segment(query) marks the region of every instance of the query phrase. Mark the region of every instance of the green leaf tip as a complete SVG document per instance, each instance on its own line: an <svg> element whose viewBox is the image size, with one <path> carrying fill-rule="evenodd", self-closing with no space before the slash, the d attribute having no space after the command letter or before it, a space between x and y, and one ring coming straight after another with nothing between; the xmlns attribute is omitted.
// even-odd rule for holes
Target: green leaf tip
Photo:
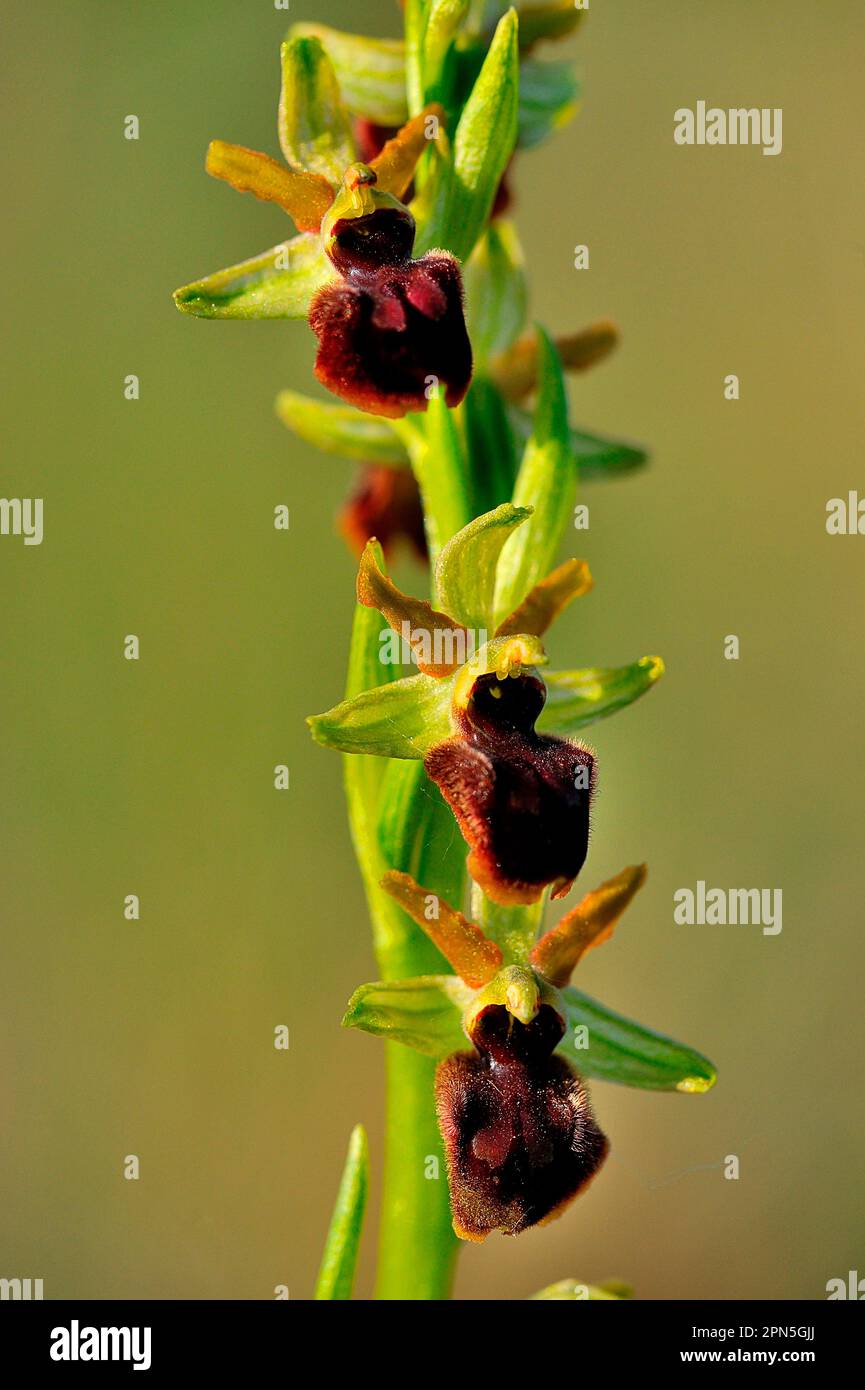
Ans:
<svg viewBox="0 0 865 1390"><path fill-rule="evenodd" d="M316 1285L315 1300L348 1300L351 1296L363 1223L369 1188L369 1155L367 1135L363 1125L357 1124L351 1133L347 1154Z"/></svg>

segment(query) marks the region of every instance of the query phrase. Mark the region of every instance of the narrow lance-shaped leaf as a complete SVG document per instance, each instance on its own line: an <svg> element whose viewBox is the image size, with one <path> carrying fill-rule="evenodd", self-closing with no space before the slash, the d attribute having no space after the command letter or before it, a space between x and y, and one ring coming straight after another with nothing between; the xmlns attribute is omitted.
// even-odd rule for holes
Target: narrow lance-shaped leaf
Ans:
<svg viewBox="0 0 865 1390"><path fill-rule="evenodd" d="M280 143L288 165L312 171L328 180L335 188L339 186L345 169L354 161L355 151L348 114L343 104L337 77L330 59L318 37L295 37L282 45L282 82L278 122Z"/></svg>
<svg viewBox="0 0 865 1390"><path fill-rule="evenodd" d="M392 682L398 668L381 663L382 637L387 631L386 621L377 610L357 603L353 621L346 685L346 700L354 699L373 688ZM344 763L345 786L350 820L361 863L370 866L374 863L375 833L375 809L377 793L387 766L386 759L376 757L350 758L346 756ZM376 543L375 552L379 565L384 568L384 556ZM377 888L377 873L370 867L373 882Z"/></svg>
<svg viewBox="0 0 865 1390"><path fill-rule="evenodd" d="M517 454L515 434L509 423L504 401L494 385L482 375L476 374L461 410L468 452L474 463L473 488L477 506L482 511L491 510L511 499L517 468Z"/></svg>
<svg viewBox="0 0 865 1390"><path fill-rule="evenodd" d="M544 679L547 690L547 701L536 726L543 732L570 735L630 704L651 689L664 672L664 663L659 656L646 656L634 663L618 668L591 668L566 672L545 672Z"/></svg>
<svg viewBox="0 0 865 1390"><path fill-rule="evenodd" d="M343 1026L357 1028L390 1041L399 1042L429 1056L440 1059L469 1046L460 1020L472 997L472 991L457 976L441 975L394 981L383 981L362 985L352 996L342 1022Z"/></svg>
<svg viewBox="0 0 865 1390"><path fill-rule="evenodd" d="M177 290L173 297L179 310L197 317L216 319L261 319L268 318L299 319L306 318L310 302L318 289L334 277L334 273L323 251L318 234L305 233L264 252L259 256L227 268Z"/></svg>
<svg viewBox="0 0 865 1390"><path fill-rule="evenodd" d="M470 0L429 0L429 6L423 46L424 80L425 100L437 99L443 94L446 62L452 42L468 11Z"/></svg>
<svg viewBox="0 0 865 1390"><path fill-rule="evenodd" d="M432 211L418 230L416 255L437 246L443 246L463 261L467 259L488 219L499 183L513 151L516 139L519 72L516 13L510 10L500 21L477 80L462 112L454 138L452 168L443 162L431 178L446 180L447 196L434 202Z"/></svg>
<svg viewBox="0 0 865 1390"><path fill-rule="evenodd" d="M369 1186L369 1158L367 1137L363 1127L359 1125L352 1130L345 1164L332 1217L315 1291L315 1300L348 1300L351 1296Z"/></svg>
<svg viewBox="0 0 865 1390"><path fill-rule="evenodd" d="M714 1083L717 1074L711 1063L699 1052L614 1013L604 1005L570 986L560 992L567 1005L568 1027L559 1050L573 1062L579 1072L585 1076L643 1089L679 1091L685 1093L705 1093Z"/></svg>
<svg viewBox="0 0 865 1390"><path fill-rule="evenodd" d="M436 786L429 779L421 761L393 759L388 762L379 799L379 843L385 863L392 868L410 873L419 883L434 885L436 893L446 901L459 902L463 899L466 876L464 846L450 809ZM396 978L413 973L441 973L442 955L431 941L420 941L413 927L406 939L408 950L405 961L395 960L391 967Z"/></svg>
<svg viewBox="0 0 865 1390"><path fill-rule="evenodd" d="M276 398L275 409L282 422L300 438L327 453L337 454L362 463L375 463L397 468L407 468L409 463L407 450L399 435L385 419L367 414L349 406L338 405L307 397L292 390L282 390Z"/></svg>
<svg viewBox="0 0 865 1390"><path fill-rule="evenodd" d="M441 549L472 518L472 506L469 470L462 443L456 429L453 412L449 410L442 395L437 393L430 401L417 433L408 436L411 461L423 500L427 537L431 558L435 559Z"/></svg>
<svg viewBox="0 0 865 1390"><path fill-rule="evenodd" d="M338 31L322 24L302 22L291 27L290 37L318 37L333 63L343 100L351 113L383 126L399 127L408 119L405 68L405 46L402 40L378 39Z"/></svg>
<svg viewBox="0 0 865 1390"><path fill-rule="evenodd" d="M514 505L534 507L533 517L509 541L503 552L499 567L496 592L496 617L500 621L515 609L539 580L552 569L558 548L572 515L577 483L577 467L570 445L566 393L561 365L552 342L543 330L539 328L539 390L532 435L526 447L514 491Z"/></svg>
<svg viewBox="0 0 865 1390"><path fill-rule="evenodd" d="M496 354L504 352L517 339L525 324L527 303L527 285L522 251L513 223L505 219L497 219L485 229L464 269L469 328L476 365L480 367Z"/></svg>
<svg viewBox="0 0 865 1390"><path fill-rule="evenodd" d="M645 465L648 460L648 453L640 446L571 428L570 433L571 448L577 461L581 481L593 481L599 479L610 479L630 472ZM505 408L516 438L524 443L530 438L532 431L532 418L529 413L518 407L508 404Z"/></svg>
<svg viewBox="0 0 865 1390"><path fill-rule="evenodd" d="M477 518L459 531L441 551L435 566L435 581L437 598L447 612L476 633L486 629L492 618L496 569L503 546L515 529L529 518L532 509L515 507L510 503L506 503Z"/></svg>

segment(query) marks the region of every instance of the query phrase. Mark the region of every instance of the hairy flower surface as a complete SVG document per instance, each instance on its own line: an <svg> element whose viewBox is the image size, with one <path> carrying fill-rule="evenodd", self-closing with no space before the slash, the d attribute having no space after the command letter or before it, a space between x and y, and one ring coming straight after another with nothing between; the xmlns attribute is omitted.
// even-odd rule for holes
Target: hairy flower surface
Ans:
<svg viewBox="0 0 865 1390"><path fill-rule="evenodd" d="M512 1235L555 1218L591 1180L605 1159L609 1147L594 1118L585 1087L565 1060L551 1054L564 1033L564 1022L551 1006L543 1005L534 1019L525 1025L512 1017L504 1006L489 1006L475 1018L472 1033L475 1052L454 1054L439 1065L436 1077L436 1102L448 1163L454 1229L461 1238L478 1241L495 1231Z"/></svg>
<svg viewBox="0 0 865 1390"><path fill-rule="evenodd" d="M390 195L378 193L376 172L369 166L357 163L347 171L342 191L322 225L323 247L342 278L319 289L310 306L309 323L320 341L315 368L317 378L332 391L361 410L392 418L427 409L432 388L442 383L447 404L454 407L463 399L471 380L472 355L464 317L462 282L458 261L445 252L433 251L418 259L411 258L416 226L409 210Z"/></svg>
<svg viewBox="0 0 865 1390"><path fill-rule="evenodd" d="M546 701L546 690L539 676L524 673L502 680L493 672L476 679L462 708L455 710L461 733L429 751L425 760L426 771L448 800L471 850L468 865L472 877L495 902L506 903L534 903L547 885L552 887L552 897L565 896L580 872L588 850L590 802L594 788L594 758L586 747L535 731L535 723Z"/></svg>

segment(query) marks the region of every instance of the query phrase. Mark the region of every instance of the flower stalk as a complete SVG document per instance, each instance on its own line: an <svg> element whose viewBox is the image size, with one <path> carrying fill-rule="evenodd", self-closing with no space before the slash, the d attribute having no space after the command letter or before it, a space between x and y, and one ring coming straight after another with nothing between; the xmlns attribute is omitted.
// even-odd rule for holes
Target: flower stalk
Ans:
<svg viewBox="0 0 865 1390"><path fill-rule="evenodd" d="M698 1052L618 1015L569 984L585 952L606 940L645 879L645 866L632 867L589 893L544 932L547 904L570 893L587 857L597 761L581 732L648 693L664 670L660 658L647 655L617 668L554 669L547 652L547 632L565 607L590 593L591 570L580 556L556 563L572 519L578 480L623 475L646 462L641 448L573 428L564 377L602 362L619 338L607 322L555 337L527 323L527 275L510 207L507 166L574 115L578 90L568 67L536 57L537 46L571 32L584 15L567 0L510 10L496 0L405 0L403 40L372 40L309 24L295 25L283 47L278 129L283 160L219 140L208 150L207 172L287 213L297 233L262 254L176 291L178 309L202 318L306 318L317 339L316 378L337 400L323 401L286 389L276 403L280 417L299 437L363 465L362 481L339 523L360 558L345 698L308 722L317 743L342 752L349 825L367 900L379 979L356 989L342 1023L386 1040L386 1123L376 1295L386 1300L450 1298L459 1241L520 1232L558 1216L600 1171L609 1147L585 1083L593 1077L648 1089L698 1093L714 1083L714 1068ZM315 1297L350 1297L369 1181L366 1135L354 1131ZM388 575L386 555L403 538L430 564L429 598L402 593ZM562 1280L537 1298L622 1298L623 1286Z"/></svg>

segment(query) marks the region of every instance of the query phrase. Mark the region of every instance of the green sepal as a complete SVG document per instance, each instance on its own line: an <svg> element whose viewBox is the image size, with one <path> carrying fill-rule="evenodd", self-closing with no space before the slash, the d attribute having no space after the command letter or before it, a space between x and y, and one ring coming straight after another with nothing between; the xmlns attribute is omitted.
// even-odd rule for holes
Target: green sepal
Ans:
<svg viewBox="0 0 865 1390"><path fill-rule="evenodd" d="M570 66L564 63L541 62L527 57L520 65L520 78L517 147L522 150L534 148L554 132L569 122L578 111L580 87Z"/></svg>
<svg viewBox="0 0 865 1390"><path fill-rule="evenodd" d="M303 233L249 260L227 268L175 291L174 299L178 309L194 316L213 319L301 319L307 316L309 305L316 291L335 276L322 248L318 234Z"/></svg>
<svg viewBox="0 0 865 1390"><path fill-rule="evenodd" d="M345 170L356 158L349 116L343 102L335 69L319 38L296 36L281 45L282 85L279 106L278 129L281 148L289 166L319 174L338 189Z"/></svg>
<svg viewBox="0 0 865 1390"><path fill-rule="evenodd" d="M309 717L307 722L317 742L343 752L397 758L423 758L431 748L451 735L451 705L457 694L465 695L478 677L495 670L504 676L517 660L523 666L545 666L547 659L541 640L531 634L490 639L473 656L446 678L436 678L421 673L362 691L322 714ZM382 654L391 654L382 646Z"/></svg>
<svg viewBox="0 0 865 1390"><path fill-rule="evenodd" d="M500 20L477 80L465 105L454 136L452 162L441 160L433 164L422 207L423 222L419 221L415 252L417 256L435 247L444 247L465 262L489 217L498 186L516 143L519 72L516 14L512 9Z"/></svg>
<svg viewBox="0 0 865 1390"><path fill-rule="evenodd" d="M560 991L567 1007L568 1027L559 1049L583 1076L643 1089L701 1093L710 1089L716 1078L716 1071L710 1062L698 1052L648 1028L624 1018L571 986ZM588 1047L578 1046L575 1030L584 1026L587 1030Z"/></svg>
<svg viewBox="0 0 865 1390"><path fill-rule="evenodd" d="M590 668L563 672L545 671L544 680L547 690L547 701L536 725L540 731L568 736L630 704L648 691L664 673L664 661L658 656L646 656L631 664L617 668Z"/></svg>
<svg viewBox="0 0 865 1390"><path fill-rule="evenodd" d="M639 446L571 428L570 433L571 448L577 461L581 481L612 478L639 468L648 462L648 453ZM509 421L517 438L526 444L532 433L532 415L516 405L507 405L506 410Z"/></svg>
<svg viewBox="0 0 865 1390"><path fill-rule="evenodd" d="M508 219L500 218L491 223L483 233L464 269L468 323L476 372L495 354L505 351L520 335L525 325L528 295L523 255L514 224Z"/></svg>
<svg viewBox="0 0 865 1390"><path fill-rule="evenodd" d="M359 411L354 408L313 399L292 390L282 390L276 398L275 410L282 422L300 438L327 453L337 454L362 463L373 463L397 468L408 467L409 457L403 441L387 420Z"/></svg>
<svg viewBox="0 0 865 1390"><path fill-rule="evenodd" d="M369 1188L369 1157L367 1136L363 1126L357 1125L351 1134L345 1163L333 1212L314 1294L315 1300L350 1300L354 1281L359 1247Z"/></svg>
<svg viewBox="0 0 865 1390"><path fill-rule="evenodd" d="M423 758L429 749L449 736L452 681L437 679L421 673L365 691L320 715L310 717L307 722L316 741L323 745L348 753L369 754L392 758Z"/></svg>
<svg viewBox="0 0 865 1390"><path fill-rule="evenodd" d="M538 3L527 0L527 3L519 3L517 7L519 16L521 47L527 49L542 40L557 40L571 34L585 18L585 10L576 6L572 0L542 0Z"/></svg>
<svg viewBox="0 0 865 1390"><path fill-rule="evenodd" d="M496 587L495 614L498 622L515 610L535 584L552 570L563 535L572 518L577 480L577 464L570 446L567 400L561 363L553 343L543 329L539 328L538 376L539 386L531 436L526 446L514 490L513 501L516 506L534 506L533 516L510 540L501 557Z"/></svg>
<svg viewBox="0 0 865 1390"><path fill-rule="evenodd" d="M462 1016L474 993L458 977L451 975L430 975L395 981L381 981L363 985L353 994L342 1022L343 1026L356 1028L391 1041L398 1042L439 1060L469 1046L461 1024Z"/></svg>
<svg viewBox="0 0 865 1390"><path fill-rule="evenodd" d="M531 1296L530 1301L617 1301L631 1298L633 1293L631 1288L619 1281L610 1281L597 1285L585 1284L572 1279L565 1279L548 1286Z"/></svg>
<svg viewBox="0 0 865 1390"><path fill-rule="evenodd" d="M503 547L513 531L531 516L532 507L517 508L510 503L505 503L495 509L480 516L459 531L440 552L435 567L435 594L438 605L465 627L477 633L491 628L497 564Z"/></svg>
<svg viewBox="0 0 865 1390"><path fill-rule="evenodd" d="M407 121L409 113L406 97L406 76L405 45L402 40L378 39L342 32L322 24L301 22L290 27L289 37L316 37L321 41L333 64L343 100L350 113L386 127L399 127Z"/></svg>

